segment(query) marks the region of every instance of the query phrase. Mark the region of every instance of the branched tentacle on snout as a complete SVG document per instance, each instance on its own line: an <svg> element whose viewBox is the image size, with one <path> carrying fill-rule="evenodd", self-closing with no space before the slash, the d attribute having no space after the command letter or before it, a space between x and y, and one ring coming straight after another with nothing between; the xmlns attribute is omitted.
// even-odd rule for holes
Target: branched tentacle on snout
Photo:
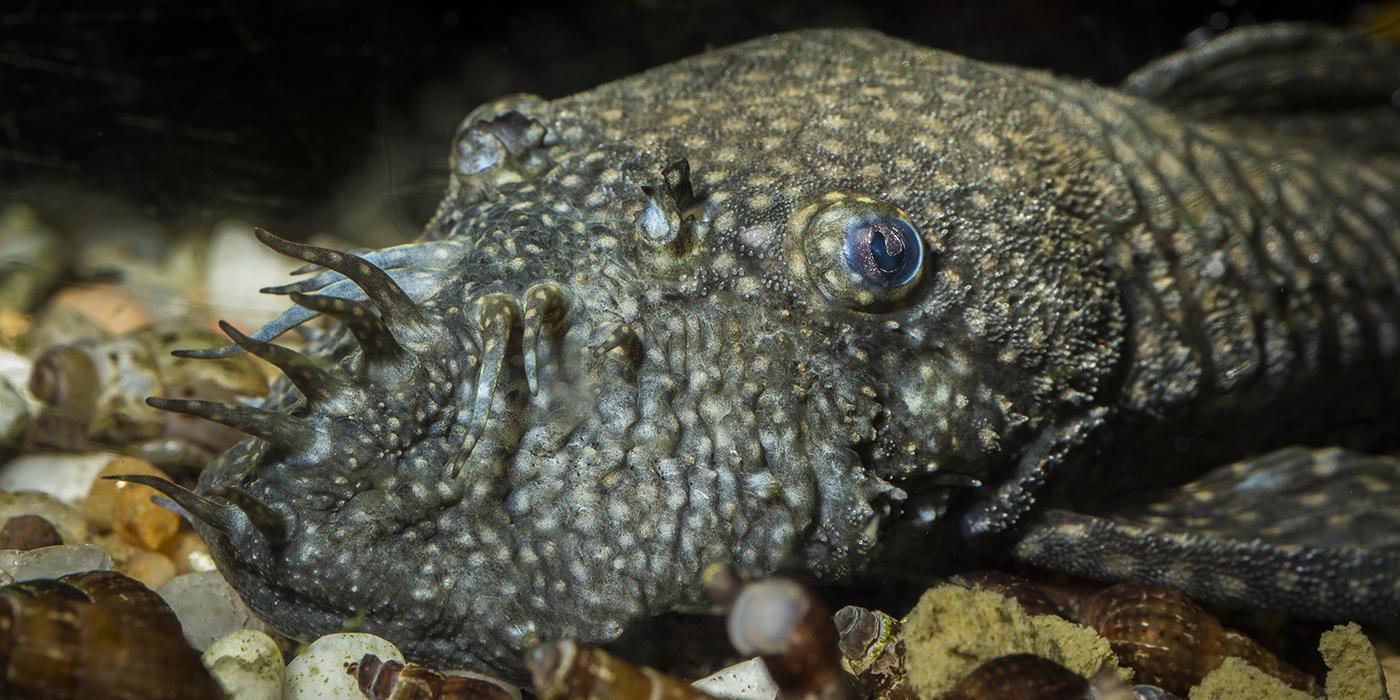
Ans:
<svg viewBox="0 0 1400 700"><path fill-rule="evenodd" d="M501 378L508 366L510 353L513 348L518 348L521 312L515 298L503 293L491 293L479 299L476 304L481 332L481 363L471 407L471 417L465 425L459 423L455 430L460 432L461 453L464 457L470 454L486 427L492 402L495 398ZM464 460L457 460L450 475L456 478Z"/></svg>
<svg viewBox="0 0 1400 700"><path fill-rule="evenodd" d="M390 319L396 313L413 313L412 309L433 296L452 278L454 266L466 253L464 246L458 241L417 242L359 255L285 241L259 228L255 233L264 244L282 253L309 262L301 271L326 270L310 278L285 285L263 288L264 293L289 295L295 303L277 317L248 335L252 340L267 343L321 314L330 314L316 298L340 299L351 302L371 301L382 314L387 307ZM180 356L197 359L213 359L231 356L247 349L236 343L217 348L183 351ZM313 291L321 293L313 298L307 294ZM308 304L298 300L312 298Z"/></svg>
<svg viewBox="0 0 1400 700"><path fill-rule="evenodd" d="M537 367L540 336L544 334L557 334L563 330L568 312L571 306L567 295L558 284L550 282L536 284L526 291L523 318L522 341L524 373L532 396L538 392L538 378Z"/></svg>

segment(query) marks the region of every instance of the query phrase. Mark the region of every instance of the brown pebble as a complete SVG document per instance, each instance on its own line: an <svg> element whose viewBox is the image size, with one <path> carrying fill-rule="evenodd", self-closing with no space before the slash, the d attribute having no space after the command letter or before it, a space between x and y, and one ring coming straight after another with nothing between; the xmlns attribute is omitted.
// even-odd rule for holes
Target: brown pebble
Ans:
<svg viewBox="0 0 1400 700"><path fill-rule="evenodd" d="M33 324L31 317L17 310L11 309L0 309L0 345L7 347L14 347L18 339L26 333Z"/></svg>
<svg viewBox="0 0 1400 700"><path fill-rule="evenodd" d="M49 307L74 309L114 336L126 334L151 324L154 320L143 302L127 290L115 284L96 283L62 289L53 294L48 303Z"/></svg>
<svg viewBox="0 0 1400 700"><path fill-rule="evenodd" d="M112 559L117 570L122 570L129 559L137 554L147 550L131 544L113 534L106 534L92 538L92 543L101 547Z"/></svg>
<svg viewBox="0 0 1400 700"><path fill-rule="evenodd" d="M114 530L113 515L115 511L115 501L118 491L124 488L132 488L143 490L152 495L158 495L156 491L147 487L110 480L102 477L121 475L147 475L166 479L170 478L165 472L144 460L131 457L116 457L99 471L91 485L82 505L82 512L90 527L99 532L110 532Z"/></svg>
<svg viewBox="0 0 1400 700"><path fill-rule="evenodd" d="M135 554L128 559L122 569L122 573L141 582L154 591L176 575L176 565L167 557L160 553L143 551Z"/></svg>
<svg viewBox="0 0 1400 700"><path fill-rule="evenodd" d="M130 457L121 457L114 460L101 470L91 487L82 507L84 517L95 530L113 532L124 541L148 550L158 550L179 531L179 516L151 502L151 497L160 493L146 486L106 479L101 477L127 474L148 475L169 480L169 475L145 461Z"/></svg>
<svg viewBox="0 0 1400 700"><path fill-rule="evenodd" d="M161 552L173 562L178 572L182 574L198 570L191 564L190 555L201 552L207 555L208 546L196 532L186 530L179 533L171 539L162 547Z"/></svg>
<svg viewBox="0 0 1400 700"><path fill-rule="evenodd" d="M16 516L9 519L0 530L0 550L27 550L63 544L63 539L51 523L42 517L30 514Z"/></svg>
<svg viewBox="0 0 1400 700"><path fill-rule="evenodd" d="M113 506L114 532L119 538L148 550L158 550L179 531L180 521L176 514L152 502L153 491L147 487L134 484L124 484L125 488L119 488Z"/></svg>

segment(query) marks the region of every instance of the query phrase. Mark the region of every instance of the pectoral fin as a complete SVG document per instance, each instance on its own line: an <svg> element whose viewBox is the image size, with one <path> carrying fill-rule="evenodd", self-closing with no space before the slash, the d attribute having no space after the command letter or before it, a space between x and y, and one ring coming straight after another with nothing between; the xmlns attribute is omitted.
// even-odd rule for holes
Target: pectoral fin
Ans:
<svg viewBox="0 0 1400 700"><path fill-rule="evenodd" d="M1012 555L1026 563L1097 579L1147 581L1177 587L1196 599L1228 606L1275 609L1306 617L1387 622L1400 621L1400 460L1333 449L1290 448L1215 470L1201 479L1145 502L1123 505L1096 515L1050 510L1024 528Z"/></svg>

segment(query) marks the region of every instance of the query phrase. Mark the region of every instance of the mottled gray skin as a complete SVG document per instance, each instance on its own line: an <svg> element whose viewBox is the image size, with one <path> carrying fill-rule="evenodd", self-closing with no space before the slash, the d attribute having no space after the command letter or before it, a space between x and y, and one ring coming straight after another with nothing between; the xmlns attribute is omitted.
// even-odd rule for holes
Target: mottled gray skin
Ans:
<svg viewBox="0 0 1400 700"><path fill-rule="evenodd" d="M891 561L905 569L948 563L953 547L1015 547L1021 559L1112 578L1140 577L1175 583L1209 599L1298 608L1318 604L1339 615L1397 602L1394 468L1382 460L1371 471L1376 521L1309 516L1242 564L1229 559L1255 532L1222 515L1217 538L1195 547L1162 504L1151 532L1109 513L1122 494L1191 480L1212 466L1294 442L1321 442L1394 402L1400 341L1400 160L1393 151L1353 149L1303 125L1288 134L1248 119L1189 119L1139 97L1039 73L976 62L862 30L781 34L686 60L551 103L523 96L483 107L462 125L448 195L420 243L367 255L419 303L419 319L375 302L399 349L368 353L336 331L313 354L336 358L309 404L288 386L267 405L294 417L239 420L256 434L205 471L198 499L183 495L222 569L252 607L280 630L305 637L351 626L384 635L421 662L517 668L520 649L539 639L611 640L643 617L702 604L701 573L709 563L733 562L751 575L785 568L827 581L878 575ZM923 236L923 276L901 299L882 298L846 267L816 213L857 204L861 195L899 208ZM1303 484L1268 510L1273 491L1247 504L1268 525L1287 519L1275 511L1331 496L1308 452L1280 473ZM1296 560L1336 543L1332 569L1290 588ZM1184 556L1094 550L1153 537L1185 548ZM297 289L364 299L352 283L328 272ZM684 158L693 197L676 171L662 171ZM1092 526L1111 530L1098 544L1081 537ZM369 266L350 261L362 288Z"/></svg>

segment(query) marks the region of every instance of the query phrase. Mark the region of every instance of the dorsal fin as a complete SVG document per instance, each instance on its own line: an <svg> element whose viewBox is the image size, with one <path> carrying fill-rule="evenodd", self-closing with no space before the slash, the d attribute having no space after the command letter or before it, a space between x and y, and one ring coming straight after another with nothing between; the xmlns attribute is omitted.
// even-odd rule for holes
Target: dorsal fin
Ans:
<svg viewBox="0 0 1400 700"><path fill-rule="evenodd" d="M1201 44L1158 59L1131 74L1122 85L1123 91L1199 117L1217 117L1275 112L1355 110L1388 106L1394 109L1393 97L1400 88L1400 47L1357 28L1340 28L1317 24L1299 23L1258 25L1236 29Z"/></svg>

